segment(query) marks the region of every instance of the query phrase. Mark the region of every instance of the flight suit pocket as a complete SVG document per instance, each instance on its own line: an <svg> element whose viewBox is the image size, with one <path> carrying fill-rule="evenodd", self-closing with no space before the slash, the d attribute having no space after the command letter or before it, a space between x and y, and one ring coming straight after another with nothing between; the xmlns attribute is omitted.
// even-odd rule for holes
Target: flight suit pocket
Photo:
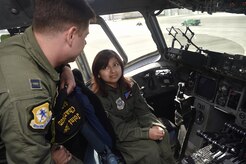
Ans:
<svg viewBox="0 0 246 164"><path fill-rule="evenodd" d="M23 132L24 135L34 135L32 134L39 135L43 135L47 133L51 120L52 116L50 99L47 97L31 98L27 98L30 96L26 97L24 98L26 99L20 99L14 102L11 103L13 103L13 107L14 109L12 114L13 120L16 124L16 128Z"/></svg>
<svg viewBox="0 0 246 164"><path fill-rule="evenodd" d="M9 94L8 96L8 91L9 90L5 89L0 88L0 103L1 101L0 106L1 112L3 112L3 107L7 105L9 103L7 103L9 99L8 100Z"/></svg>

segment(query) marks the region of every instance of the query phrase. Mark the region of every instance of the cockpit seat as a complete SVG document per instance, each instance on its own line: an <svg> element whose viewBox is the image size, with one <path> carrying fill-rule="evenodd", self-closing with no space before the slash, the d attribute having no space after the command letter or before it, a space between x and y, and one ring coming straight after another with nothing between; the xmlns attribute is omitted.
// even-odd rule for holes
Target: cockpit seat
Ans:
<svg viewBox="0 0 246 164"><path fill-rule="evenodd" d="M76 86L74 90L70 95L66 95L66 92L60 92L57 98L55 109L55 119L54 124L56 128L55 131L54 143L62 144L76 157L80 159L86 163L96 163L97 160L101 164L112 164L125 163L119 152L114 148L115 135L112 129L113 129L108 119L101 103L97 96L86 86L85 86L81 72L77 69L74 69L73 72L75 78ZM68 107L72 104L71 108L73 107L74 111L78 111L79 116L81 116L82 120L78 127L74 127L78 130L69 137L65 134L61 133L61 131L58 131L60 127L58 122L61 115L63 119L63 112L68 110L63 110L64 106ZM65 99L60 99L62 93L65 93ZM94 157L96 153L98 155L98 159ZM68 138L69 139L64 139L64 137ZM72 129L73 127L69 128Z"/></svg>

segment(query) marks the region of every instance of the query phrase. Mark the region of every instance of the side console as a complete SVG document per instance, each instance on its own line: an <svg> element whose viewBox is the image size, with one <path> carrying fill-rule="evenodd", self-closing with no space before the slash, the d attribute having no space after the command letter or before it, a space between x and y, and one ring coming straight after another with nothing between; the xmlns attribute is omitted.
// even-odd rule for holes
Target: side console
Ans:
<svg viewBox="0 0 246 164"><path fill-rule="evenodd" d="M243 129L235 124L225 123L220 132L221 133L208 133L210 132L197 131L197 135L202 138L205 142L207 146L205 146L189 156L185 157L181 162L183 164L242 164L246 163L246 133L245 129Z"/></svg>

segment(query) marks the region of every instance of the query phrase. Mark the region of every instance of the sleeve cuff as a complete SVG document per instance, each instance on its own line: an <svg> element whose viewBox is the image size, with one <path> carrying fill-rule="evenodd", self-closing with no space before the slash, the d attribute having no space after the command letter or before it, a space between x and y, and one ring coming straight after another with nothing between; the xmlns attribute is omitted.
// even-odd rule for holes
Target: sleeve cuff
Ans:
<svg viewBox="0 0 246 164"><path fill-rule="evenodd" d="M66 66L70 68L72 67L68 64L64 64L56 68L56 70L58 73L62 73L64 67Z"/></svg>
<svg viewBox="0 0 246 164"><path fill-rule="evenodd" d="M144 139L148 139L149 137L149 128L142 128L141 131L141 138Z"/></svg>

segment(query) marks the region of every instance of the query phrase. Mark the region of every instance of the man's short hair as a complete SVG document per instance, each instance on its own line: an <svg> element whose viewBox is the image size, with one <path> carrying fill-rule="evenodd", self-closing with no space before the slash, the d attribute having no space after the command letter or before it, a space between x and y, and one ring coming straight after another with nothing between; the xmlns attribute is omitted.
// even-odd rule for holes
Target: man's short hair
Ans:
<svg viewBox="0 0 246 164"><path fill-rule="evenodd" d="M33 28L37 31L43 31L47 30L52 31L62 31L66 29L68 25L74 25L80 27L84 27L88 26L89 21L93 19L95 19L95 14L93 10L85 0L35 0L35 8L33 16Z"/></svg>

